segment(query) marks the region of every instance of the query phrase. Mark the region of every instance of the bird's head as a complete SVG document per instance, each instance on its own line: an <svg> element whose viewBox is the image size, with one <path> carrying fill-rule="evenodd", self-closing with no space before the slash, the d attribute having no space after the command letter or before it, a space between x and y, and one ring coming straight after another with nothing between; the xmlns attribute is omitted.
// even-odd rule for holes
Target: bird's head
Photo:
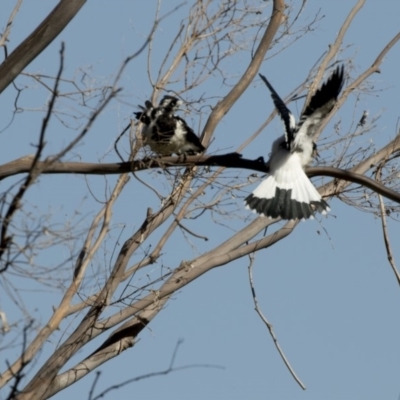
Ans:
<svg viewBox="0 0 400 400"><path fill-rule="evenodd" d="M183 103L182 101L177 98L173 96L165 95L160 102L159 107L163 109L166 113L170 114L176 111Z"/></svg>

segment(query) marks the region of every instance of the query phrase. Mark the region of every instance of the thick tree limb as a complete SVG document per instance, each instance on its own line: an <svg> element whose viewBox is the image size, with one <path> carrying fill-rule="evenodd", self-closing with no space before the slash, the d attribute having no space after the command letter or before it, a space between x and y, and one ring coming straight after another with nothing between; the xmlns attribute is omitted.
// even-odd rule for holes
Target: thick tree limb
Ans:
<svg viewBox="0 0 400 400"><path fill-rule="evenodd" d="M87 0L61 0L53 10L44 20L10 55L0 66L0 93L22 72L27 65L32 61L51 43L68 24L79 11Z"/></svg>
<svg viewBox="0 0 400 400"><path fill-rule="evenodd" d="M84 377L92 371L109 360L117 356L121 353L134 345L139 334L150 322L158 313L169 299L169 297L164 297L162 300L144 310L136 316L132 318L119 327L106 339L102 345L89 356L87 358L65 372L60 374L52 381L45 394L46 398L51 396L60 391L73 384Z"/></svg>
<svg viewBox="0 0 400 400"><path fill-rule="evenodd" d="M242 246L243 242L251 239L266 227L276 222L276 220L262 217L258 217L242 230L226 241L211 251L206 253L194 260L181 263L179 267L175 269L172 275L156 293L152 293L139 300L130 307L120 311L119 313L107 318L102 321L102 331L93 332L94 337L112 327L164 298L187 285L200 276L212 269L229 263L234 260L242 257L260 249L269 247L289 235L293 230L298 222L291 221L287 222L283 228L254 243Z"/></svg>
<svg viewBox="0 0 400 400"><path fill-rule="evenodd" d="M248 87L256 75L264 59L266 53L269 48L278 29L283 20L285 5L283 0L274 0L271 19L252 60L241 78L232 89L214 108L203 130L202 141L203 145L207 146L218 123Z"/></svg>
<svg viewBox="0 0 400 400"><path fill-rule="evenodd" d="M149 212L142 225L125 243L106 283L90 302L90 310L75 331L57 350L54 356L50 357L27 387L27 393L21 394L19 398L34 398L37 394L46 397L54 394L85 376L91 371L133 345L137 336L146 325L160 310L159 306L169 299L169 295L211 269L229 263L254 251L268 247L290 234L296 226L296 222L289 222L276 232L266 237L255 236L263 229L277 221L264 218L257 218L235 235L208 253L191 261L184 262L172 272L165 276L169 278L157 293L152 292L109 318L101 320L100 315L111 299L116 289L127 276L126 266L132 255L154 230L173 215L175 219L163 240L167 239L179 223L180 214L185 215L186 208L197 195L190 192L189 200L182 198L191 183L192 177L202 176L194 173L195 167L208 165L219 167L204 185L209 185L224 168L238 168L254 170L264 173L268 172L268 167L262 158L254 160L243 159L240 155L234 153L217 156L209 156L205 155L189 157L184 161L175 157L167 157L114 164L66 163L55 161L42 166L44 173L55 174L63 173L98 174L122 174L141 171L152 168L187 168L179 192L174 191L168 199L168 204L155 213ZM208 142L217 124L247 87L256 73L273 37L272 31L279 26L283 10L283 0L276 0L271 22L247 71L230 93L215 108L208 121L204 130L204 141ZM341 181L335 179L323 187L324 195L329 196L353 182L364 185L399 203L400 195L377 182L362 175L372 167L371 160L370 165L364 164L365 171L361 171L361 162L355 170L346 171L328 167L311 168L306 171L310 176L319 175L333 176ZM125 323L111 334L97 350L74 367L60 374L60 370L73 354L94 338L119 323ZM0 180L12 175L23 173L30 173L34 162L31 156L0 166ZM73 283L78 286L83 270L78 260ZM177 203L181 208L176 216L175 211ZM147 311L153 313L150 319L145 316ZM70 305L64 316L68 315L73 306ZM396 151L392 141L392 149L387 151ZM253 242L245 243L253 238Z"/></svg>
<svg viewBox="0 0 400 400"><path fill-rule="evenodd" d="M45 366L39 370L37 374L27 386L24 394L19 395L18 399L28 399L42 395L59 370L71 356L101 330L95 323L122 278L125 267L132 253L148 235L169 217L186 191L191 181L189 176L182 184L178 191L170 197L170 202L157 213L148 217L140 230L127 241L123 247L112 272L96 302L91 308L79 327L49 359ZM249 68L254 77L272 41L274 35L281 21L284 4L283 0L275 0L272 19L267 29L267 33L264 37L257 51L257 56L251 63ZM224 105L218 119L214 119L214 128L219 120L227 111L236 99L240 96L251 81L248 70L228 96L230 98L222 101ZM187 171L190 175L191 166ZM274 30L269 26L273 24ZM133 168L129 162L130 170ZM118 173L124 173L121 169ZM233 91L235 95L231 96Z"/></svg>
<svg viewBox="0 0 400 400"><path fill-rule="evenodd" d="M147 215L141 227L128 239L124 243L111 273L97 297L96 301L90 309L76 330L70 336L54 353L26 387L24 393L17 397L18 400L22 399L26 400L36 398L37 394L43 395L55 377L59 370L70 358L74 354L83 346L93 338L104 331L102 323L97 322L98 319L105 307L109 304L110 300L119 284L123 279L126 266L132 255L146 238L156 229L169 218L179 203L190 185L194 173L193 168L188 168L181 182L171 195L167 203L156 213Z"/></svg>
<svg viewBox="0 0 400 400"><path fill-rule="evenodd" d="M400 204L400 193L392 190L386 187L380 183L372 179L358 173L347 170L344 170L332 167L313 167L306 170L308 176L329 176L347 182L357 183L364 186L385 197L391 200Z"/></svg>
<svg viewBox="0 0 400 400"><path fill-rule="evenodd" d="M131 162L102 164L94 163L62 162L55 162L47 167L39 162L38 167L44 167L41 174L51 174L70 173L92 175L99 175L116 174L141 171L149 169L159 168L186 167L190 165L201 166L216 166L228 168L248 169L265 173L268 173L268 167L265 163L262 157L254 160L243 158L237 153L228 153L228 154L213 156L202 155L196 156L188 156L185 162L179 157L150 158ZM343 170L336 167L311 167L307 168L306 172L308 176L328 176L348 182L358 183L393 201L400 203L400 194L388 188L376 181L352 170ZM30 171L32 163L33 157L27 156L4 165L0 167L0 180L6 177ZM400 145L400 139L384 147L382 150L386 154L388 151L395 152ZM369 167L365 170L367 170L374 165L373 159L364 164ZM374 157L379 155L381 151L378 151Z"/></svg>

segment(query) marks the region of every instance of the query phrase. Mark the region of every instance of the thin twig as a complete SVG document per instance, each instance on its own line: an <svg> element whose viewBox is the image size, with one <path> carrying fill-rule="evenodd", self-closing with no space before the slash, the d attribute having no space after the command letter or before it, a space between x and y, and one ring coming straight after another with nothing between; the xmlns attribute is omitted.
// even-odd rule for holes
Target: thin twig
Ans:
<svg viewBox="0 0 400 400"><path fill-rule="evenodd" d="M125 161L121 155L117 147L117 145L119 141L121 138L131 126L131 123L129 123L126 127L120 134L117 138L114 143L114 148L118 156L123 163Z"/></svg>
<svg viewBox="0 0 400 400"><path fill-rule="evenodd" d="M254 259L254 253L249 254L249 255L250 262L248 267L249 277L249 281L255 308L255 310L261 319L267 327L272 338L275 346L277 349L283 361L291 374L295 380L304 391L306 388L305 386L296 374L282 350L279 344L272 325L263 314L259 307L254 286L253 278L252 274L252 270Z"/></svg>
<svg viewBox="0 0 400 400"><path fill-rule="evenodd" d="M6 46L6 42L8 41L8 37L10 33L11 27L13 23L14 19L17 14L22 3L22 0L18 0L7 22L5 31L1 34L0 43L0 47L5 46Z"/></svg>
<svg viewBox="0 0 400 400"><path fill-rule="evenodd" d="M329 63L332 59L339 51L345 35L353 20L360 9L364 6L365 0L358 0L357 4L353 8L348 15L346 19L342 25L336 38L333 44L329 46L329 50L320 65L316 75L310 86L307 96L306 100L303 107L303 113L307 106L312 96L315 92Z"/></svg>
<svg viewBox="0 0 400 400"><path fill-rule="evenodd" d="M62 42L60 52L60 63L57 75L55 80L53 92L49 103L47 112L43 120L36 152L31 165L28 175L16 194L13 198L5 216L1 227L0 242L0 260L4 253L8 248L12 241L12 237L8 235L8 228L15 213L20 208L22 199L28 189L41 173L41 167L39 163L40 158L45 145L44 139L53 110L58 93L58 88L64 65L64 51L65 47L64 42ZM0 269L0 273L4 272L8 267L7 263Z"/></svg>
<svg viewBox="0 0 400 400"><path fill-rule="evenodd" d="M108 388L92 399L97 400L104 397L104 396L111 391L119 389L125 385L145 379L151 378L157 376L166 375L172 372L175 372L181 370L193 368L206 368L225 369L224 367L216 365L206 364L194 364L183 366L178 367L174 367L176 357L179 347L183 342L181 338L177 343L174 350L169 366L164 370L150 373L146 374L133 378L112 386Z"/></svg>
<svg viewBox="0 0 400 400"><path fill-rule="evenodd" d="M202 239L206 241L210 240L208 238L208 237L200 235L192 231L186 227L177 219L176 219L178 226L185 231L191 235L197 238Z"/></svg>
<svg viewBox="0 0 400 400"><path fill-rule="evenodd" d="M13 397L18 394L20 391L18 390L18 386L21 381L24 377L23 371L28 364L29 364L29 360L27 361L23 359L24 352L27 346L28 336L28 332L31 328L33 324L34 320L30 320L28 324L23 328L23 336L22 347L21 352L22 350L22 357L21 355L22 361L20 367L15 374L14 377L15 380L13 384L7 400L11 400L15 398Z"/></svg>
<svg viewBox="0 0 400 400"><path fill-rule="evenodd" d="M89 392L88 400L92 400L93 398L94 391L99 379L101 375L101 371L96 371L96 375L91 387L90 391Z"/></svg>
<svg viewBox="0 0 400 400"><path fill-rule="evenodd" d="M383 235L387 256L388 260L391 267L396 277L398 283L400 286L400 275L396 267L396 266L391 248L388 231L387 227L386 216L386 212L384 202L382 197L379 193L378 196L381 214L382 230ZM381 174L383 163L377 168L376 176L377 180L381 180Z"/></svg>

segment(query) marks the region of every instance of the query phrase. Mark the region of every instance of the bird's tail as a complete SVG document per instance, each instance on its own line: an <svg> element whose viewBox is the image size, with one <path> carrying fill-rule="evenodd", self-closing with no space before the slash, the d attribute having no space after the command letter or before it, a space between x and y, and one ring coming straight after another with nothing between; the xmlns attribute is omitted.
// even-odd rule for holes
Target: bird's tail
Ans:
<svg viewBox="0 0 400 400"><path fill-rule="evenodd" d="M313 218L315 210L325 215L330 209L326 201L323 199L302 169L297 169L295 177L293 174L289 177L274 174L267 177L245 200L246 208L251 209L255 212L273 218L280 218L288 220L303 219Z"/></svg>

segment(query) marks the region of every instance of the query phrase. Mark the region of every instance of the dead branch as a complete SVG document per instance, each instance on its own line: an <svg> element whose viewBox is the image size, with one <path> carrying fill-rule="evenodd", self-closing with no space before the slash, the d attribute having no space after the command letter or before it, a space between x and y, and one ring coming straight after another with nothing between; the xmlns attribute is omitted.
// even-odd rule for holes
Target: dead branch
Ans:
<svg viewBox="0 0 400 400"><path fill-rule="evenodd" d="M387 227L386 216L386 211L384 202L382 196L378 194L380 209L380 214L382 225L382 230L388 261L396 277L398 283L400 286L400 275L397 269L394 258L389 238L389 235ZM376 178L379 182L381 180L382 170L384 163L383 161L378 167L376 171Z"/></svg>
<svg viewBox="0 0 400 400"><path fill-rule="evenodd" d="M250 260L248 268L249 280L252 295L254 304L255 310L264 324L265 324L273 340L274 344L278 351L283 361L291 374L295 380L304 391L306 388L293 369L283 351L279 343L276 335L274 331L273 326L267 319L262 312L259 307L253 280L252 270L254 261L254 252L248 255Z"/></svg>
<svg viewBox="0 0 400 400"><path fill-rule="evenodd" d="M84 377L95 369L109 360L116 357L124 351L135 345L138 336L142 331L161 310L169 299L168 295L152 306L147 308L134 317L127 321L121 326L116 329L104 342L101 346L85 359L67 371L58 375L51 383L45 395L49 397L61 390L71 385Z"/></svg>
<svg viewBox="0 0 400 400"><path fill-rule="evenodd" d="M95 397L89 399L92 400L98 400L104 397L108 393L114 390L117 390L122 387L129 384L145 379L151 378L157 376L163 375L167 375L174 372L191 368L210 368L223 369L225 368L217 365L203 364L192 364L179 367L175 367L175 361L179 347L183 342L183 340L179 340L174 350L169 367L162 371L153 372L129 379L123 382L114 385L110 387L103 391Z"/></svg>
<svg viewBox="0 0 400 400"><path fill-rule="evenodd" d="M40 174L41 170L38 164L44 148L45 143L44 140L45 135L52 113L58 93L58 87L64 66L64 44L62 43L60 51L60 64L55 82L52 96L48 108L48 110L43 120L36 153L33 158L31 166L29 170L28 175L12 200L5 215L2 219L2 223L0 237L0 260L12 240L12 237L8 235L7 231L12 218L16 211L21 205L21 201L26 192ZM8 264L6 263L3 268L0 268L0 273L4 272L8 267Z"/></svg>
<svg viewBox="0 0 400 400"><path fill-rule="evenodd" d="M194 156L188 156L185 162L180 157L164 157L157 159L152 158L129 162L108 164L65 162L55 162L46 167L45 163L38 162L38 167L42 169L41 174L54 174L69 173L91 175L100 175L115 174L142 171L146 169L197 166L217 166L227 168L247 169L261 172L268 173L268 167L265 163L262 157L252 160L243 158L237 153L230 153L226 154L213 156L202 155ZM376 181L363 175L371 166L375 165L377 160L385 155L400 151L400 139L385 146L382 150L377 152L370 158L351 170L343 170L338 168L321 166L319 167L308 167L306 172L310 177L317 176L329 176L347 182L358 183L374 191L395 202L400 203L400 194L388 188ZM28 156L4 165L0 167L0 179L29 171L32 164L32 158ZM340 185L338 190L342 190Z"/></svg>
<svg viewBox="0 0 400 400"><path fill-rule="evenodd" d="M150 63L155 30L160 19L158 6L155 22L146 40L137 52L123 61L112 86L106 86L109 97L101 102L78 135L58 153L44 161L40 161L40 155L23 157L0 167L0 180L19 174L31 174L32 169L38 168L42 174L120 175L112 190L106 188L106 199L78 239L80 243L71 245L71 265L73 270L63 282L61 301L49 320L27 346L23 345L23 354L0 378L0 385L21 374L24 361L31 362L65 318L87 308L82 320L75 320L71 330L60 335L57 351L42 364L23 392L15 395L18 400L48 397L73 384L100 366L136 344L138 336L163 308L173 294L210 270L273 245L293 232L298 223L292 221L272 228L277 230L264 237L260 232L280 221L257 217L245 226L227 228L240 230L196 258L171 265L159 260L172 236L179 228L200 239L206 239L191 228L191 222L209 212L212 219L234 209L235 217L243 216L235 194L254 179L251 175L247 181L239 170L243 169L268 173L268 168L262 157L253 160L242 158L238 153L191 156L184 159L175 157L141 158L144 151L139 140L131 139L129 161L111 164L63 162L90 129L93 121L118 91L116 86L129 62L148 46ZM229 51L234 40L223 29L238 21L221 6L217 6L215 15L206 8L215 3L211 0L196 2L186 21L177 26L177 30L154 79L149 69L148 73L153 90L151 97L153 101L163 91L172 92L180 97L199 85L209 74L219 70L218 64L228 54L218 42L227 39ZM93 274L104 270L104 277L84 287L91 277L89 265L95 264L101 248L109 250L105 243L112 228L112 213L116 209L115 202L129 178L129 174L159 169L149 177L162 177L156 181L169 190L166 195L159 191L162 202L157 211L150 210L139 220L139 227L127 232L128 223L123 223L124 241L118 251L122 234L113 242L111 256L107 254ZM333 196L347 190L352 183L364 186L400 204L400 194L388 187L397 188L397 182L369 178L370 170L388 157L398 157L400 143L396 138L383 148L368 157L349 170L327 167L315 167L307 169L308 176L328 176L334 178L320 189L324 196ZM253 80L284 17L284 0L275 0L271 18L266 29L266 20L251 26L264 34L246 71L229 92L213 109L203 131L203 144L209 144L217 125ZM338 52L346 30L364 1L359 0L343 25L337 38L321 65L313 84L317 84L319 75ZM107 331L111 333L92 354L82 356L73 367L64 368L79 349L84 353L85 345ZM339 102L338 108L352 91L375 71L372 67L348 86ZM379 66L384 56L399 38L400 33L388 44L375 61ZM285 22L282 38L290 33L297 16L291 25ZM256 309L259 309L249 266L250 282ZM132 124L131 138L140 137L136 124ZM280 350L270 323L265 319L276 346ZM210 102L196 110L204 115L203 107L213 108ZM205 103L203 97L188 105ZM238 148L242 149L253 138L254 134ZM7 208L8 197L4 196L2 207ZM45 88L55 95L56 91L46 84ZM37 235L46 235L44 227ZM216 167L210 174L210 168L199 167ZM93 397L94 384L89 397ZM160 273L154 278L153 271ZM141 275L146 276L144 284ZM128 221L135 225L138 221ZM152 265L147 270L140 269Z"/></svg>
<svg viewBox="0 0 400 400"><path fill-rule="evenodd" d="M5 31L1 34L0 41L0 47L6 47L6 42L8 41L9 33L10 35L12 25L22 3L22 0L18 0L14 7L12 12L7 22Z"/></svg>
<svg viewBox="0 0 400 400"><path fill-rule="evenodd" d="M345 102L350 94L351 93L365 81L368 77L374 73L378 73L380 72L379 68L385 56L389 51L400 39L400 31L385 47L379 54L373 62L371 66L368 68L357 78L344 89L341 96L339 97L334 109L332 111L326 118L321 126L320 131L321 133L325 128L331 118L337 111Z"/></svg>
<svg viewBox="0 0 400 400"><path fill-rule="evenodd" d="M147 216L141 227L132 237L127 240L123 246L111 273L99 294L94 305L89 310L86 316L78 328L55 352L48 361L38 372L26 389L24 396L29 396L38 395L38 391L43 394L55 377L60 368L67 362L70 357L95 336L101 333L104 329L96 321L104 309L110 302L111 298L121 281L129 259L145 238L149 235L171 215L179 203L181 198L190 185L194 173L192 169L188 169L181 184L171 195L165 206L161 208L158 212ZM48 384L43 385L44 379Z"/></svg>
<svg viewBox="0 0 400 400"><path fill-rule="evenodd" d="M344 37L347 31L356 15L365 4L365 0L359 0L350 12L345 21L341 27L333 45L329 45L329 50L321 62L315 77L312 82L309 89L303 108L303 113L307 106L312 96L315 92L321 81L324 73L328 65L331 61L335 55L339 53Z"/></svg>
<svg viewBox="0 0 400 400"><path fill-rule="evenodd" d="M58 35L69 23L85 3L87 0L61 0L50 14L42 22L9 56L0 66L0 93L22 72L24 68L40 54Z"/></svg>
<svg viewBox="0 0 400 400"><path fill-rule="evenodd" d="M228 113L229 110L246 89L255 77L277 31L283 20L284 7L285 7L283 0L274 0L271 19L252 60L242 77L227 95L214 108L205 125L202 136L202 143L206 148L209 143L213 133L217 125L224 115Z"/></svg>

